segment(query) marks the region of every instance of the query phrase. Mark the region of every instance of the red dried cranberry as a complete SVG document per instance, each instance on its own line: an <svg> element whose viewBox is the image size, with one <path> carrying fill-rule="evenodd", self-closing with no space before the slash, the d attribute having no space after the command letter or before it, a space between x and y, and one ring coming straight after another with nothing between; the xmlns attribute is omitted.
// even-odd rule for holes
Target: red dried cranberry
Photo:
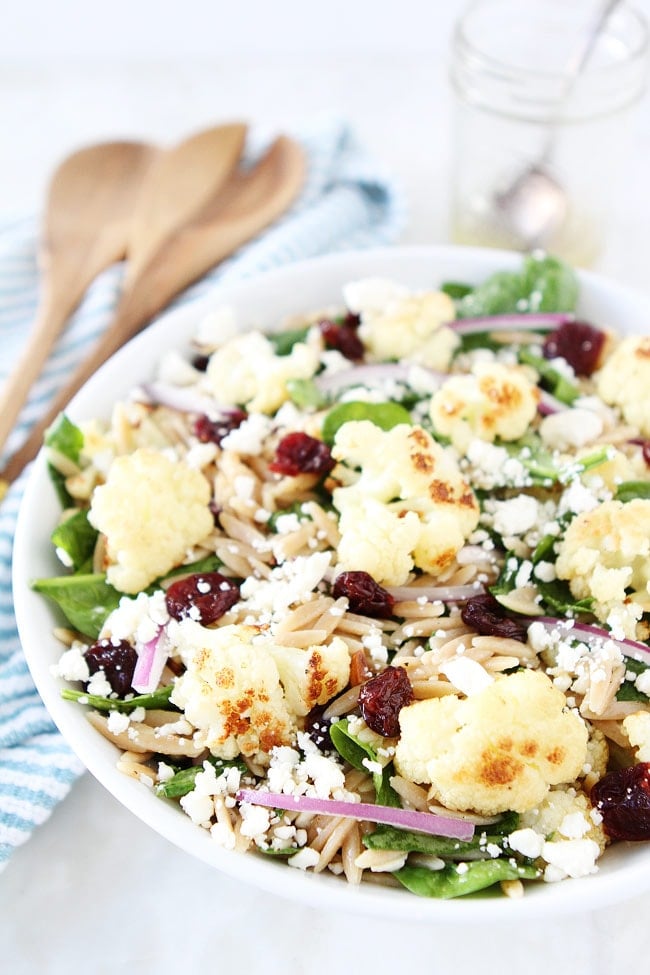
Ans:
<svg viewBox="0 0 650 975"><path fill-rule="evenodd" d="M192 361L192 365L196 370L201 372L205 372L209 363L209 356L202 354L198 354L193 357Z"/></svg>
<svg viewBox="0 0 650 975"><path fill-rule="evenodd" d="M481 635L492 635L517 640L524 643L527 641L527 626L522 622L506 616L504 609L490 593L484 593L468 599L461 609L461 617L465 624L472 627Z"/></svg>
<svg viewBox="0 0 650 975"><path fill-rule="evenodd" d="M170 616L179 621L186 618L194 619L204 625L209 625L223 616L240 598L239 586L231 580L217 572L192 574L171 584L166 593L166 605Z"/></svg>
<svg viewBox="0 0 650 975"><path fill-rule="evenodd" d="M335 461L327 444L302 432L297 431L288 434L280 441L276 449L275 458L269 466L271 471L284 475L296 476L302 473L311 473L323 476L330 472L335 465Z"/></svg>
<svg viewBox="0 0 650 975"><path fill-rule="evenodd" d="M388 666L385 670L362 685L359 696L359 703L364 720L370 729L385 737L396 737L399 733L399 714L402 708L410 704L414 699L414 693L406 671L399 667Z"/></svg>
<svg viewBox="0 0 650 975"><path fill-rule="evenodd" d="M234 409L216 420L212 420L206 415L199 416L194 423L193 433L201 443L213 443L220 445L223 440L229 433L238 428L247 417L247 413L241 410Z"/></svg>
<svg viewBox="0 0 650 975"><path fill-rule="evenodd" d="M113 692L121 698L132 690L131 684L137 660L137 652L131 644L124 640L114 642L108 639L101 639L87 649L84 654L91 675L102 670Z"/></svg>
<svg viewBox="0 0 650 975"><path fill-rule="evenodd" d="M323 320L318 324L325 343L328 348L335 349L348 359L356 361L362 359L364 354L364 347L357 333L356 326L345 323L340 324L329 320Z"/></svg>
<svg viewBox="0 0 650 975"><path fill-rule="evenodd" d="M326 752L332 750L334 746L331 739L329 730L331 726L331 719L327 719L322 716L326 706L317 706L309 712L305 718L305 722L304 729L317 747L322 751Z"/></svg>
<svg viewBox="0 0 650 975"><path fill-rule="evenodd" d="M395 600L392 595L375 581L370 574L363 570L344 572L338 575L334 583L332 591L335 598L347 597L349 604L349 608L352 612L370 616L374 618L389 618L392 614Z"/></svg>
<svg viewBox="0 0 650 975"><path fill-rule="evenodd" d="M571 321L562 324L546 337L543 346L543 353L545 357L550 359L558 357L564 358L572 367L578 375L589 376L596 370L605 341L605 333L599 329L585 322Z"/></svg>
<svg viewBox="0 0 650 975"><path fill-rule="evenodd" d="M646 466L650 467L650 440L645 440L642 445L642 456Z"/></svg>
<svg viewBox="0 0 650 975"><path fill-rule="evenodd" d="M603 817L603 827L610 838L618 840L639 841L650 840L650 763L640 763L634 766L613 771L607 774L592 787L591 800Z"/></svg>

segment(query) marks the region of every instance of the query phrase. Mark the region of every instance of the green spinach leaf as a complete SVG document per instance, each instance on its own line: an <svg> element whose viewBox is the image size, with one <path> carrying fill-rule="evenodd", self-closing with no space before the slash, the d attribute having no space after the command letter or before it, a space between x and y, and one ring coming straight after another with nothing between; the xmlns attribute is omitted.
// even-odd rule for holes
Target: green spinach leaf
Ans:
<svg viewBox="0 0 650 975"><path fill-rule="evenodd" d="M70 576L47 578L36 580L32 583L32 588L37 592L41 593L56 603L72 627L87 636L96 639L106 618L118 606L123 594L119 592L107 583L105 574L79 574Z"/></svg>

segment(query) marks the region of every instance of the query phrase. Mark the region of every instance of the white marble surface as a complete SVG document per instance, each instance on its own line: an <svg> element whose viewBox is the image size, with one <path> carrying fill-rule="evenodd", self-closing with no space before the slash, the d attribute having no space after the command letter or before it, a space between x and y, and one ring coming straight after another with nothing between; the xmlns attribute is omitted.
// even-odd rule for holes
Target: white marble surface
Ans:
<svg viewBox="0 0 650 975"><path fill-rule="evenodd" d="M282 902L218 874L169 845L123 809L86 775L51 817L15 855L0 880L0 970L8 973L109 973L130 962L137 973L188 973L233 969L254 973L329 973L338 969L381 975L404 968L405 962L432 972L521 972L537 975L550 971L595 975L646 968L650 941L650 893L623 905L550 923L454 928L375 922ZM378 48L337 56L323 51L275 53L253 52L173 57L163 50L145 58L130 46L126 60L109 51L85 63L71 58L5 58L0 77L0 215L38 210L50 168L67 152L90 140L127 136L170 142L198 128L225 118L242 117L273 129L296 130L315 112L332 111L348 118L366 144L401 179L411 204L411 217L404 242L433 243L447 240L447 189L450 173L449 104L444 61L453 2L441 12L441 30L431 34L430 52ZM636 144L601 268L626 283L648 290L647 239L650 211L646 166L650 150L650 111L647 97L639 111Z"/></svg>

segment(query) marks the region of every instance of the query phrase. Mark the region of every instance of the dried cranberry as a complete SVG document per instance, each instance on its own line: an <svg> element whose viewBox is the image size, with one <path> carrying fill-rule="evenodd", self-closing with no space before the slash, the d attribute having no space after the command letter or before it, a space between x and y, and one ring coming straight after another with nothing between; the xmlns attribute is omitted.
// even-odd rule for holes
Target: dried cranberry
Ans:
<svg viewBox="0 0 650 975"><path fill-rule="evenodd" d="M322 751L326 752L332 750L334 746L331 739L329 730L331 725L331 720L323 717L325 706L316 706L306 715L304 729L317 747Z"/></svg>
<svg viewBox="0 0 650 975"><path fill-rule="evenodd" d="M468 599L461 609L461 618L466 625L471 626L481 635L492 635L517 640L521 642L527 642L527 626L522 622L506 616L504 609L490 593L485 593Z"/></svg>
<svg viewBox="0 0 650 975"><path fill-rule="evenodd" d="M610 838L620 840L639 841L650 840L650 763L640 763L634 766L613 771L607 774L592 787L591 800L603 817L603 826Z"/></svg>
<svg viewBox="0 0 650 975"><path fill-rule="evenodd" d="M406 671L399 667L388 666L385 670L362 685L359 696L359 703L364 720L370 729L385 737L396 737L399 733L399 714L402 708L410 704L414 699L413 690Z"/></svg>
<svg viewBox="0 0 650 975"><path fill-rule="evenodd" d="M311 473L323 476L331 471L335 465L335 461L327 444L302 432L297 431L288 434L280 441L276 449L275 458L269 466L270 470L283 475L296 476L302 473Z"/></svg>
<svg viewBox="0 0 650 975"><path fill-rule="evenodd" d="M578 375L589 376L597 369L605 341L605 333L599 329L585 322L571 321L562 324L546 337L543 346L543 353L545 357L551 359L557 357L564 358L572 367Z"/></svg>
<svg viewBox="0 0 650 975"><path fill-rule="evenodd" d="M213 443L220 445L223 440L229 433L238 428L247 417L247 413L241 410L234 409L216 420L212 420L206 415L199 416L194 423L193 431L198 440L203 443Z"/></svg>
<svg viewBox="0 0 650 975"><path fill-rule="evenodd" d="M347 597L349 604L349 609L353 612L377 618L389 618L392 614L395 600L392 595L375 581L369 573L359 570L343 572L337 576L332 591L335 598Z"/></svg>
<svg viewBox="0 0 650 975"><path fill-rule="evenodd" d="M114 642L108 639L103 639L90 646L84 654L91 676L102 670L115 695L122 698L132 690L131 684L137 660L137 652L131 644L124 640Z"/></svg>
<svg viewBox="0 0 650 975"><path fill-rule="evenodd" d="M356 326L345 322L340 324L329 320L322 320L319 324L320 331L327 347L338 350L343 356L354 361L362 359L364 354L364 347L357 333Z"/></svg>
<svg viewBox="0 0 650 975"><path fill-rule="evenodd" d="M231 580L217 572L209 572L190 575L171 584L166 593L166 605L170 616L179 621L188 617L206 625L213 623L224 615L240 598L239 586Z"/></svg>
<svg viewBox="0 0 650 975"><path fill-rule="evenodd" d="M192 365L196 370L201 372L205 372L209 363L209 356L202 354L196 354L192 360Z"/></svg>
<svg viewBox="0 0 650 975"><path fill-rule="evenodd" d="M642 444L642 456L644 461L646 465L650 467L650 440L645 440Z"/></svg>

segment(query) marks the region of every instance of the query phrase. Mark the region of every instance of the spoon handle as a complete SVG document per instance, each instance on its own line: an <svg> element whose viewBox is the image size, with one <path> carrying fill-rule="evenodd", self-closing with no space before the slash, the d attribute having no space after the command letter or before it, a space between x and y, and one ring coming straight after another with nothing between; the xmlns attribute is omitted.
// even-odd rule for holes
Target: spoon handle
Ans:
<svg viewBox="0 0 650 975"><path fill-rule="evenodd" d="M52 301L46 294L41 300L29 339L12 371L0 391L0 450L3 448L27 399L32 386L39 376L50 351L76 304L76 300L68 302Z"/></svg>
<svg viewBox="0 0 650 975"><path fill-rule="evenodd" d="M565 69L564 76L564 84L558 100L558 107L554 117L549 120L545 144L539 160L548 164L554 149L559 127L562 120L567 102L573 92L575 86L587 65L610 18L623 0L604 0L603 5L591 23L580 45L574 49Z"/></svg>
<svg viewBox="0 0 650 975"><path fill-rule="evenodd" d="M19 475L27 464L35 457L43 443L44 433L73 397L101 365L125 343L124 329L117 314L108 329L102 335L88 356L83 359L66 384L55 397L47 411L33 426L27 439L8 461L5 467L0 473L0 478L8 483L12 483Z"/></svg>

